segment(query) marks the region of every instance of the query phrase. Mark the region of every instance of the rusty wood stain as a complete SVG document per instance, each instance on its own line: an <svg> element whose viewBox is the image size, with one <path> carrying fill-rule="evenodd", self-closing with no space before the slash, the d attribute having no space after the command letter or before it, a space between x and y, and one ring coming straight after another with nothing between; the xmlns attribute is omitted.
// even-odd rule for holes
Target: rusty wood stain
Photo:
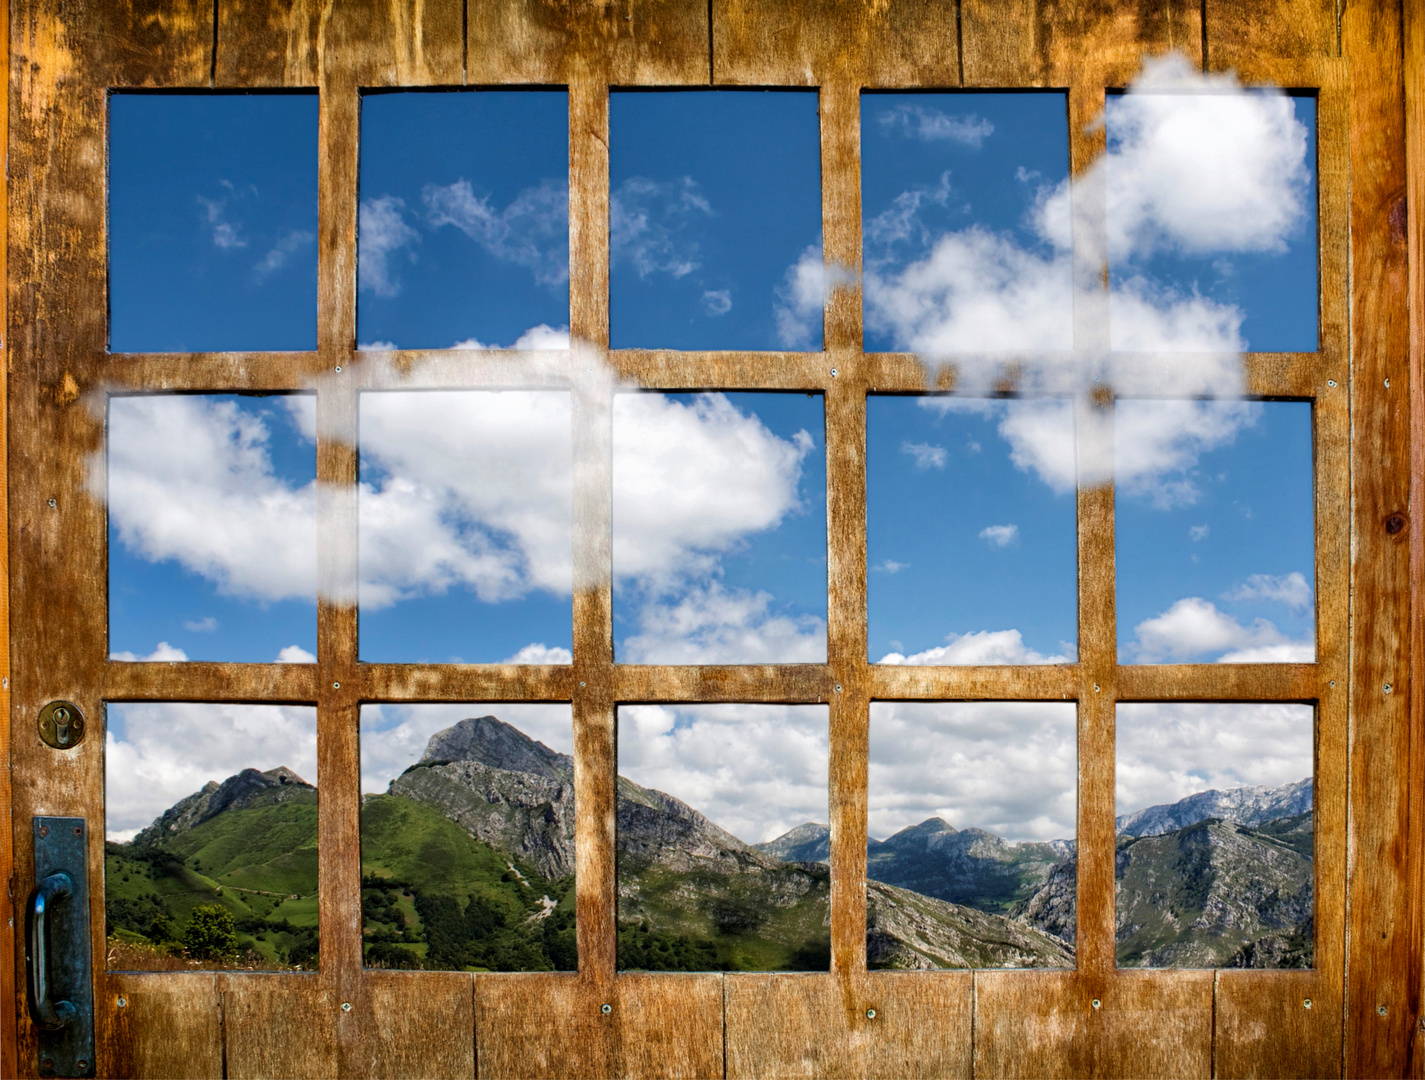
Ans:
<svg viewBox="0 0 1425 1080"><path fill-rule="evenodd" d="M1421 604L1410 605L1425 505L1407 478L1421 467L1425 396L1405 350L1420 351L1421 274L1406 279L1406 242L1420 255L1419 197L1399 211L1406 186L1400 7L1383 0L1346 4L1339 41L1333 0L1134 0L1113 4L1084 0L828 1L811 18L797 3L760 0L626 0L566 4L548 0L218 0L171 0L19 0L10 30L13 110L5 371L10 373L9 567L17 650L12 719L14 873L29 873L26 821L36 812L98 813L103 793L102 737L57 761L23 726L48 698L70 697L101 724L103 699L316 702L319 717L321 973L313 975L99 974L96 989L101 1075L367 1075L1143 1075L1394 1074L1405 1070L1421 996L1420 804L1406 795L1420 769ZM608 87L721 84L819 87L825 258L860 266L859 94L862 87L1068 87L1076 173L1102 150L1087 122L1148 54L1171 50L1251 80L1318 89L1321 345L1317 353L1249 356L1250 393L1314 400L1319 655L1315 664L1117 666L1111 489L1079 494L1080 661L1041 668L875 668L866 658L865 394L926 388L913 356L862 353L859 287L838 288L827 301L824 353L608 352ZM318 476L327 487L354 488L356 395L411 374L406 386L575 386L577 592L573 667L360 665L351 603L320 603L318 665L109 664L102 617L107 578L103 511L84 494L84 461L103 436L82 395L99 384L145 391L302 389L318 384ZM570 293L572 330L624 379L651 388L799 389L826 395L828 491L828 662L824 665L625 667L612 663L609 396L580 378L587 356L558 354L532 374L501 353L398 352L365 363L354 351L359 88L465 84L568 85L570 96ZM575 720L580 973L514 975L364 971L361 967L357 723L360 701L573 701ZM619 701L820 701L831 704L832 972L812 975L621 975L616 972L614 776ZM868 703L875 699L1075 700L1079 707L1080 967L1067 972L879 973L864 969ZM107 357L104 342L104 88L112 86L201 87L319 87L321 98L318 349L306 353ZM1118 700L1315 701L1317 708L1317 968L1301 972L1116 971L1113 959L1113 707ZM353 594L354 502L322 517L322 575L338 596ZM1166 358L1121 356L1118 385L1129 389ZM1412 99L1412 195L1422 191L1418 92ZM18 1035L18 1069L33 1068L34 1032L22 1015ZM1418 77L1425 34L1413 10L1409 58ZM95 950L102 949L101 890L95 890ZM90 874L102 881L102 843L95 835Z"/></svg>

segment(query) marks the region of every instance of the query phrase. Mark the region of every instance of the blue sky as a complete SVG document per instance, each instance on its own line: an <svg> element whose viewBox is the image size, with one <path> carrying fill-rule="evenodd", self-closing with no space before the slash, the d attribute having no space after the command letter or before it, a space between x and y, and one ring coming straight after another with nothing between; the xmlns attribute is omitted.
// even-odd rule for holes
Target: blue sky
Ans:
<svg viewBox="0 0 1425 1080"><path fill-rule="evenodd" d="M113 93L109 99L109 162L110 348L117 352L304 350L316 348L318 99L316 93L248 94Z"/></svg>

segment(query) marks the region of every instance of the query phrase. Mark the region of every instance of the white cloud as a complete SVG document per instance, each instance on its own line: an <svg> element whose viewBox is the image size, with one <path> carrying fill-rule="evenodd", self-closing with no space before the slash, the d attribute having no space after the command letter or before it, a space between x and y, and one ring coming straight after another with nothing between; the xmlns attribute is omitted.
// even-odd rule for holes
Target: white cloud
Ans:
<svg viewBox="0 0 1425 1080"><path fill-rule="evenodd" d="M1142 663L1179 662L1217 655L1218 662L1260 662L1279 661L1310 662L1314 657L1314 642L1289 640L1271 621L1259 618L1246 626L1203 598L1189 597L1175 602L1168 610L1136 625L1134 647L1136 661Z"/></svg>
<svg viewBox="0 0 1425 1080"><path fill-rule="evenodd" d="M932 468L943 469L947 463L948 457L946 449L942 446L926 443L913 443L905 440L901 445L901 452L911 456L917 469L924 470Z"/></svg>
<svg viewBox="0 0 1425 1080"><path fill-rule="evenodd" d="M262 279L279 270L285 265L289 257L315 241L315 236L312 232L304 230L291 230L284 233L268 251L255 267L257 278Z"/></svg>
<svg viewBox="0 0 1425 1080"><path fill-rule="evenodd" d="M882 657L877 663L892 665L933 666L1019 665L1024 664L1053 664L1071 662L1073 657L1066 654L1042 654L1026 646L1018 629L996 631L985 631L947 635L947 645L934 647L908 656L898 652L893 652Z"/></svg>
<svg viewBox="0 0 1425 1080"><path fill-rule="evenodd" d="M909 567L910 563L898 562L890 559L886 559L881 563L871 568L876 571L881 571L890 574L895 574Z"/></svg>
<svg viewBox="0 0 1425 1080"><path fill-rule="evenodd" d="M868 832L880 840L905 827L939 816L955 828L981 827L1012 841L1073 839L1076 834L1077 760L1076 705L1056 702L872 702L870 709Z"/></svg>
<svg viewBox="0 0 1425 1080"><path fill-rule="evenodd" d="M138 656L130 650L111 652L109 658L114 661L131 662L179 662L188 660L187 654L180 648L170 645L166 640L158 643L154 651L146 656Z"/></svg>
<svg viewBox="0 0 1425 1080"><path fill-rule="evenodd" d="M1152 805L1171 803L1200 791L1260 785L1277 786L1313 776L1313 709L1311 705L1243 703L1127 703L1116 706L1116 815L1132 813Z"/></svg>
<svg viewBox="0 0 1425 1080"><path fill-rule="evenodd" d="M1114 480L1119 490L1130 497L1144 499L1160 510L1195 504L1200 494L1192 474L1202 454L1232 443L1243 429L1256 425L1261 416L1261 403L1244 401L1160 400L1120 400L1114 410L1115 462Z"/></svg>
<svg viewBox="0 0 1425 1080"><path fill-rule="evenodd" d="M773 607L773 597L768 592L726 587L715 580L678 589L671 598L647 598L637 611L638 631L626 637L619 651L619 661L630 663L689 664L818 663L826 661L826 629L824 621L816 616L778 613Z"/></svg>
<svg viewBox="0 0 1425 1080"><path fill-rule="evenodd" d="M189 395L116 396L109 399L107 481L109 518L126 548L151 562L172 560L213 582L221 593L255 600L316 599L315 481L294 484L276 475L269 451L272 415L238 407L234 402ZM314 427L315 403L309 395L296 395L282 404L295 412L309 414L307 422Z"/></svg>
<svg viewBox="0 0 1425 1080"><path fill-rule="evenodd" d="M184 628L192 632L198 632L205 633L215 631L218 625L218 620L212 616L207 616L203 618L195 620L188 620L183 623Z"/></svg>
<svg viewBox="0 0 1425 1080"><path fill-rule="evenodd" d="M276 658L277 663L317 663L317 657L312 653L295 644L281 648Z"/></svg>
<svg viewBox="0 0 1425 1080"><path fill-rule="evenodd" d="M196 200L204 209L203 218L214 246L222 250L247 247L247 240L240 235L241 226L228 221L226 217L227 198L211 200L198 195Z"/></svg>
<svg viewBox="0 0 1425 1080"><path fill-rule="evenodd" d="M105 793L106 835L112 839L128 839L180 799L201 789L209 781L220 782L246 768L265 770L286 765L310 783L316 783L316 709L309 706L232 704L226 703L111 703L106 706Z"/></svg>
<svg viewBox="0 0 1425 1080"><path fill-rule="evenodd" d="M553 328L546 324L540 324L525 331L509 346L485 344L474 338L465 339L452 344L451 348L461 350L540 350L561 351L570 349L571 341L568 326Z"/></svg>
<svg viewBox="0 0 1425 1080"><path fill-rule="evenodd" d="M1190 538L1194 543L1199 542L1207 538L1211 529L1208 524L1204 524L1191 526L1189 529L1189 534Z"/></svg>
<svg viewBox="0 0 1425 1080"><path fill-rule="evenodd" d="M703 292L702 301L705 312L710 316L717 317L727 314L733 308L730 290L724 289L722 290L707 290Z"/></svg>
<svg viewBox="0 0 1425 1080"><path fill-rule="evenodd" d="M1312 601L1312 588L1302 573L1295 571L1283 576L1252 574L1246 582L1223 594L1223 598L1234 601L1265 601L1281 603L1294 610L1304 610Z"/></svg>
<svg viewBox="0 0 1425 1080"><path fill-rule="evenodd" d="M933 107L911 104L902 104L880 114L878 121L883 129L927 142L954 142L977 149L995 130L993 123L974 114L949 114Z"/></svg>
<svg viewBox="0 0 1425 1080"><path fill-rule="evenodd" d="M570 650L557 646L551 647L541 643L531 643L521 648L513 655L502 662L506 663L521 664L566 665L572 663L572 654Z"/></svg>
<svg viewBox="0 0 1425 1080"><path fill-rule="evenodd" d="M748 535L774 528L799 508L798 488L804 460L814 444L805 431L790 440L775 435L754 415L744 414L722 393L699 394L688 405L660 394L628 393L616 396L613 411L613 564L616 577L636 576L662 582L686 574L711 572L717 555L737 548Z"/></svg>
<svg viewBox="0 0 1425 1080"><path fill-rule="evenodd" d="M1018 526L1014 524L988 526L980 531L979 538L985 540L995 547L1004 548L1009 546L1017 541L1019 533Z"/></svg>
<svg viewBox="0 0 1425 1080"><path fill-rule="evenodd" d="M829 764L828 708L820 705L623 705L618 710L618 773L642 785L677 797L747 843L768 841L805 822L829 822L828 786Z"/></svg>
<svg viewBox="0 0 1425 1080"><path fill-rule="evenodd" d="M776 290L775 314L778 341L785 349L811 349L819 346L825 302L831 290L854 282L856 276L845 268L825 265L820 242L807 247L787 271L783 282Z"/></svg>
<svg viewBox="0 0 1425 1080"><path fill-rule="evenodd" d="M567 703L475 703L412 704L365 704L360 707L360 751L361 789L363 793L384 793L391 781L420 759L431 736L467 718L493 715L559 753L573 754L572 707Z"/></svg>
<svg viewBox="0 0 1425 1080"><path fill-rule="evenodd" d="M525 188L503 211L492 207L487 197L476 195L469 181L462 179L448 185L428 185L421 190L428 223L434 230L449 225L459 229L497 258L529 269L538 283L545 285L560 285L568 279L568 190L566 181L545 180L535 187Z"/></svg>
<svg viewBox="0 0 1425 1080"><path fill-rule="evenodd" d="M391 298L399 293L401 284L392 265L393 256L421 241L420 233L407 223L404 216L405 202L400 198L387 195L379 198L363 199L359 206L358 249L359 281L361 289L368 289L380 297ZM407 258L415 260L415 253L407 250Z"/></svg>
<svg viewBox="0 0 1425 1080"><path fill-rule="evenodd" d="M659 182L639 177L627 179L611 194L609 213L611 266L628 261L642 279L653 273L666 273L675 278L684 277L698 267L699 245L684 234L689 222L713 216L713 209L695 181L687 175L676 182Z"/></svg>

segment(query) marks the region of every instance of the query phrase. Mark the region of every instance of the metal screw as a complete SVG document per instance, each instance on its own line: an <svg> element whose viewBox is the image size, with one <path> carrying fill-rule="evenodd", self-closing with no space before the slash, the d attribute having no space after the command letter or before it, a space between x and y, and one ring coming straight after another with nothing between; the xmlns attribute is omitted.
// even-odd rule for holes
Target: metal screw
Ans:
<svg viewBox="0 0 1425 1080"><path fill-rule="evenodd" d="M333 689L340 689L341 685L339 681L334 681L332 685L333 685Z"/></svg>
<svg viewBox="0 0 1425 1080"><path fill-rule="evenodd" d="M1385 683L1383 689L1384 693L1388 695L1392 693L1393 689L1392 685L1389 683Z"/></svg>
<svg viewBox="0 0 1425 1080"><path fill-rule="evenodd" d="M48 826L40 826L38 832L41 837L47 837L49 833L49 829Z"/></svg>
<svg viewBox="0 0 1425 1080"><path fill-rule="evenodd" d="M1309 1010L1312 1006L1312 999L1307 998L1303 1000L1303 1007Z"/></svg>
<svg viewBox="0 0 1425 1080"><path fill-rule="evenodd" d="M1332 387L1333 388L1337 386L1336 380L1332 379L1328 379L1327 383L1328 387Z"/></svg>
<svg viewBox="0 0 1425 1080"><path fill-rule="evenodd" d="M342 365L336 365L334 369L336 373L340 373L342 370Z"/></svg>
<svg viewBox="0 0 1425 1080"><path fill-rule="evenodd" d="M73 834L76 836L82 836L83 831L81 826L77 826L73 828Z"/></svg>
<svg viewBox="0 0 1425 1080"><path fill-rule="evenodd" d="M82 1072L87 1069L88 1065L87 1060L79 1060L77 1063L77 1068Z"/></svg>
<svg viewBox="0 0 1425 1080"><path fill-rule="evenodd" d="M1093 689L1095 693L1101 692L1101 688L1100 688L1099 684L1095 683L1093 685Z"/></svg>
<svg viewBox="0 0 1425 1080"><path fill-rule="evenodd" d="M1377 1006L1377 1014L1382 1017L1387 1016L1388 1012L1387 1006L1382 1004Z"/></svg>
<svg viewBox="0 0 1425 1080"><path fill-rule="evenodd" d="M842 685L838 682L835 686L835 692L842 692Z"/></svg>
<svg viewBox="0 0 1425 1080"><path fill-rule="evenodd" d="M57 506L57 502L55 498L48 498L48 505L50 508L54 508Z"/></svg>
<svg viewBox="0 0 1425 1080"><path fill-rule="evenodd" d="M1384 381L1384 388L1390 388L1390 381L1387 377Z"/></svg>
<svg viewBox="0 0 1425 1080"><path fill-rule="evenodd" d="M1336 681L1331 679L1329 684L1332 688L1336 686Z"/></svg>
<svg viewBox="0 0 1425 1080"><path fill-rule="evenodd" d="M350 1002L344 1002L340 1005L343 1012L349 1012L352 1010L352 1006Z"/></svg>
<svg viewBox="0 0 1425 1080"><path fill-rule="evenodd" d="M586 684L587 685L585 681L580 681L579 684L580 687L586 687Z"/></svg>
<svg viewBox="0 0 1425 1080"><path fill-rule="evenodd" d="M118 997L116 1003L119 1008L123 1008L127 1006L127 1001L126 997Z"/></svg>
<svg viewBox="0 0 1425 1080"><path fill-rule="evenodd" d="M612 1008L611 1004L606 1003L601 1005L601 1013L607 1015L612 1012Z"/></svg>
<svg viewBox="0 0 1425 1080"><path fill-rule="evenodd" d="M866 1010L866 1014L867 1019L875 1019L877 1014L875 1008L871 1008Z"/></svg>
<svg viewBox="0 0 1425 1080"><path fill-rule="evenodd" d="M1097 998L1093 998L1091 1004L1094 1010L1100 1009L1102 1004L1101 999Z"/></svg>
<svg viewBox="0 0 1425 1080"><path fill-rule="evenodd" d="M830 372L833 378L838 376L838 371L836 368L832 368Z"/></svg>

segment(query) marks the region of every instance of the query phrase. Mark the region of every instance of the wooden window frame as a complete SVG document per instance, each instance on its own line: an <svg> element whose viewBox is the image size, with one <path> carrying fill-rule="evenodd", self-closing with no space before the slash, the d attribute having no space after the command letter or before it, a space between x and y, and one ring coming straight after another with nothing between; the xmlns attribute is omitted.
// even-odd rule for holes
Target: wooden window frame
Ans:
<svg viewBox="0 0 1425 1080"><path fill-rule="evenodd" d="M1390 0L1201 0L1102 4L1024 0L811 4L794 0L618 0L602 5L476 0L13 0L10 91L7 314L9 593L14 689L0 688L12 766L0 805L13 801L13 883L27 882L32 814L101 812L104 701L189 700L315 704L318 709L320 973L108 973L95 961L100 1074L778 1075L1389 1074L1425 1068L1414 1051L1421 993L1420 721L1425 619L1417 594L1425 539L1425 487L1409 481L1425 464L1425 389L1420 378L1421 242L1421 175L1423 15ZM804 86L820 93L823 250L828 263L861 265L859 99L862 89L1054 87L1069 92L1071 166L1077 175L1101 152L1104 90L1130 81L1145 56L1172 48L1206 69L1318 93L1320 348L1314 353L1248 355L1248 394L1313 402L1318 657L1313 664L1119 665L1114 612L1112 488L1078 492L1079 661L1044 667L907 668L867 663L864 466L866 394L928 389L914 356L862 351L860 288L837 288L827 301L819 353L608 351L609 87ZM572 666L361 664L353 605L320 601L316 665L108 662L105 509L84 494L86 461L105 439L95 394L316 390L318 479L329 494L318 527L323 596L355 596L355 550L358 393L393 388L559 387L575 393L575 580ZM358 107L365 87L566 85L569 92L571 333L629 383L653 390L803 390L825 395L828 488L828 662L803 665L639 666L612 662L609 383L589 376L587 352L548 353L534 370L518 354L439 351L355 352ZM620 702L827 702L831 734L832 968L828 974L617 974L614 829L616 709ZM360 921L358 717L361 702L573 702L579 970L577 974L406 973L363 970ZM1076 700L1079 736L1078 966L1065 972L868 972L864 963L868 709L872 700ZM318 348L307 353L107 354L104 132L110 88L319 88ZM1316 705L1316 964L1310 971L1117 970L1114 965L1114 707L1117 701L1292 701ZM60 758L32 736L35 714L50 698L74 699L97 724L87 744ZM0 1033L1 1072L32 1071L35 1033L23 1014ZM1116 353L1115 391L1151 395L1154 357ZM0 1026L13 1022L20 948L0 933ZM1075 346L1093 356L1104 319L1078 318ZM95 957L103 956L102 888L93 889ZM93 829L91 876L102 882L102 842Z"/></svg>

